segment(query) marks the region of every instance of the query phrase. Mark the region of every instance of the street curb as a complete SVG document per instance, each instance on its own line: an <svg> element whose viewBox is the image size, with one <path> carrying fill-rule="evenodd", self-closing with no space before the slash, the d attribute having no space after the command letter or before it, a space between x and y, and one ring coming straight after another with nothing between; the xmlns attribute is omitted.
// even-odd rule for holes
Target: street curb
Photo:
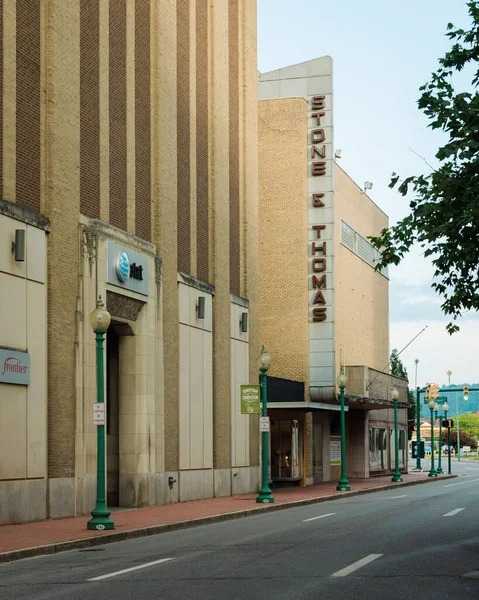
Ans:
<svg viewBox="0 0 479 600"><path fill-rule="evenodd" d="M434 478L408 482L396 483L362 490L339 492L335 495L310 498L278 504L267 504L256 507L233 512L214 515L173 523L158 525L101 535L88 538L77 539L0 553L0 564L43 555L50 555L69 550L80 549L154 535L182 529L190 528L206 524L242 518L259 514L268 511L276 511L351 497L355 496L404 487L436 482L458 477L458 475L445 475L438 479Z"/></svg>

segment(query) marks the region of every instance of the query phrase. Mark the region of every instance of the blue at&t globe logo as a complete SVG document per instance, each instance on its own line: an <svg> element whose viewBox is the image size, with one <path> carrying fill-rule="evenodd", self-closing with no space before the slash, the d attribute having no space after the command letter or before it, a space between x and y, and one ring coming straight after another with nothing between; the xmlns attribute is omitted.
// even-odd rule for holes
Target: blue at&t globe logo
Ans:
<svg viewBox="0 0 479 600"><path fill-rule="evenodd" d="M116 262L116 269L118 278L121 282L125 282L129 279L130 273L130 261L127 253L123 251L117 255Z"/></svg>

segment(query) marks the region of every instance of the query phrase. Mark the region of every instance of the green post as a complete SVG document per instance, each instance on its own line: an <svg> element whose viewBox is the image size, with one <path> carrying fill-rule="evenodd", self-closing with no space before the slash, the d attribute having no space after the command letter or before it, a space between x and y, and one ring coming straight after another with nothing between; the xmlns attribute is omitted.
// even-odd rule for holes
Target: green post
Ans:
<svg viewBox="0 0 479 600"><path fill-rule="evenodd" d="M431 467L428 476L431 477L436 477L437 473L434 467L434 417L433 413L434 407L434 401L430 401L429 406L430 410L431 430ZM431 405L432 402L432 407Z"/></svg>
<svg viewBox="0 0 479 600"><path fill-rule="evenodd" d="M395 468L391 482L403 482L400 472L399 467L399 442L398 419L398 398L399 392L395 389L393 389L391 394L393 399L394 407L394 423L395 445Z"/></svg>
<svg viewBox="0 0 479 600"><path fill-rule="evenodd" d="M456 421L457 441L457 453L458 461L462 460L461 459L460 442L460 426L459 421L458 402L457 393L455 394L456 406Z"/></svg>
<svg viewBox="0 0 479 600"><path fill-rule="evenodd" d="M262 435L262 482L259 494L256 499L256 503L274 503L274 499L269 484L269 432L263 430ZM263 346L260 359L260 364L261 378L260 382L261 388L261 413L263 417L267 417L267 372L270 362L270 358L266 351L265 347Z"/></svg>
<svg viewBox="0 0 479 600"><path fill-rule="evenodd" d="M451 453L450 436L450 432L451 430L449 420L448 421L448 428L447 426L448 436L448 474L451 474ZM445 417L447 418L447 410L445 413Z"/></svg>
<svg viewBox="0 0 479 600"><path fill-rule="evenodd" d="M440 414L439 416L439 444L438 459L437 474L443 474L442 464L441 460L442 456L442 418Z"/></svg>
<svg viewBox="0 0 479 600"><path fill-rule="evenodd" d="M105 431L104 424L97 426L97 494L95 507L91 513L92 517L87 524L87 529L92 530L110 530L114 529L114 522L109 518L111 514L106 505L105 453ZM100 295L97 305L90 318L96 337L97 388L97 403L104 404L104 376L103 351L104 337L110 321L110 315L105 309Z"/></svg>
<svg viewBox="0 0 479 600"><path fill-rule="evenodd" d="M417 441L417 450L416 465L416 469L421 470L420 446L420 415L421 411L420 400L420 389L421 388L417 387L416 392L416 429L417 433L416 437Z"/></svg>
<svg viewBox="0 0 479 600"><path fill-rule="evenodd" d="M346 475L346 445L345 434L346 436L345 427L345 401L344 392L347 381L346 375L342 372L338 378L338 385L340 389L341 413L341 475L336 488L337 491L349 491L350 489L349 482Z"/></svg>

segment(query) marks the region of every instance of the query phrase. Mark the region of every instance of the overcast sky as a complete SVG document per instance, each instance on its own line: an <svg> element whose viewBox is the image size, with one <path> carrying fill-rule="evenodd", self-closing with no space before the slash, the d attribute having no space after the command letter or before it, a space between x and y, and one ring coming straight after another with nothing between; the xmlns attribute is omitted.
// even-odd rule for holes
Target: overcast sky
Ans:
<svg viewBox="0 0 479 600"><path fill-rule="evenodd" d="M388 187L392 171L405 176L427 172L428 166L414 152L435 164L434 156L442 135L427 128L428 120L417 108L418 88L428 80L450 43L444 35L448 21L460 26L469 25L465 0L404 0L397 2L382 0L327 0L321 3L302 0L258 0L258 69L263 72L326 55L333 57L335 148L343 150L341 165L360 186L366 181L374 182L369 195L389 216L391 224L408 213L408 202ZM479 320L476 314L467 315L458 322L462 330L451 337L444 328L449 321L440 311L441 300L431 291L432 267L418 249L398 267L390 267L390 347L401 349L427 325L426 331L402 353L401 357L409 373L411 384L415 384L414 359L418 357L418 386L431 381L446 385L448 369L452 371L451 384L478 381L476 352L479 346Z"/></svg>

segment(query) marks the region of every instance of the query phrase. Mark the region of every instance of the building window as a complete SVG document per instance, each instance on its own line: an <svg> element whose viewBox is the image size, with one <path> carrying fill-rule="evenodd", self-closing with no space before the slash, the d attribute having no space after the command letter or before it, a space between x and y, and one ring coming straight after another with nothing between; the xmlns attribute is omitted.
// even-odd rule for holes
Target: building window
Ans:
<svg viewBox="0 0 479 600"><path fill-rule="evenodd" d="M352 252L372 267L375 267L380 257L380 253L362 236L349 225L345 221L341 220L341 243ZM381 269L381 274L388 278L388 269Z"/></svg>
<svg viewBox="0 0 479 600"><path fill-rule="evenodd" d="M370 471L376 471L385 470L387 467L387 446L386 429L378 428L369 429L369 461Z"/></svg>

